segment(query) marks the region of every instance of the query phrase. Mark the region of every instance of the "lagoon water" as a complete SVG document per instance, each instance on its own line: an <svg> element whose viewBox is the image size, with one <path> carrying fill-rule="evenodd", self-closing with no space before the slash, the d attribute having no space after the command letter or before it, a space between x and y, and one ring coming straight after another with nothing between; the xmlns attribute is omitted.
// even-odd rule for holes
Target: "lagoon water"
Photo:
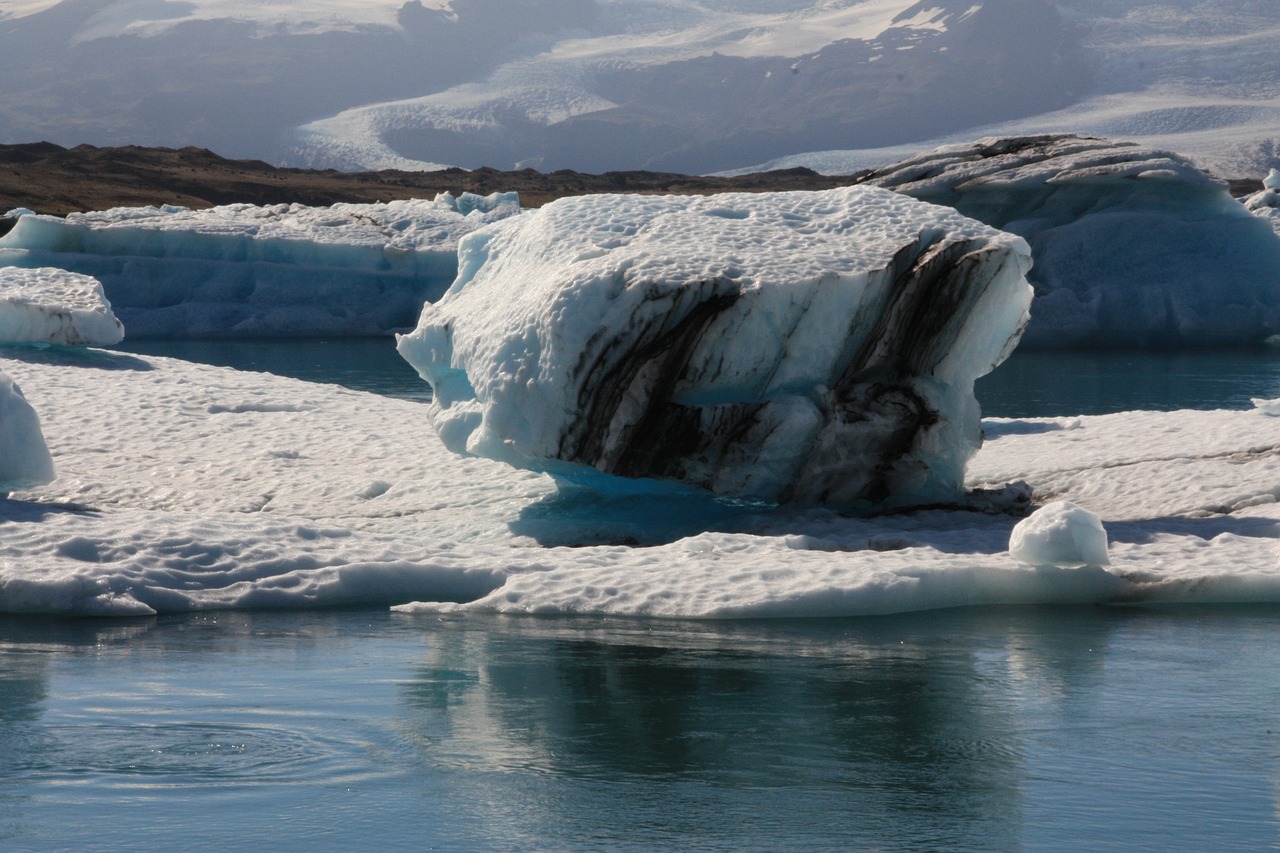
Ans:
<svg viewBox="0 0 1280 853"><path fill-rule="evenodd" d="M1101 414L1129 410L1248 408L1252 397L1280 397L1280 348L1256 348L1193 351L1143 352L1105 351L1017 352L989 376L979 379L975 387L985 415L996 417L1040 417ZM318 340L127 340L114 349L146 355L164 355L197 362L278 374L311 381L330 382L353 388L409 399L429 399L429 388L395 351L394 341L386 337Z"/></svg>
<svg viewBox="0 0 1280 853"><path fill-rule="evenodd" d="M364 612L219 614L118 622L0 619L0 847L6 850L164 850L177 839L198 849L413 850L1260 850L1280 842L1280 640L1272 610L1009 608L811 622L701 623L478 617L459 619Z"/></svg>
<svg viewBox="0 0 1280 853"><path fill-rule="evenodd" d="M1280 849L1280 610L1240 607L982 608L848 620L687 622L619 619L412 615L366 610L296 613L215 613L121 621L0 617L0 850L304 849L309 850L1251 850ZM986 414L1016 417L1152 408L1247 408L1251 396L1280 397L1280 353L1263 350L1185 355L1020 354L978 386ZM384 341L133 343L128 348L423 398L421 382Z"/></svg>

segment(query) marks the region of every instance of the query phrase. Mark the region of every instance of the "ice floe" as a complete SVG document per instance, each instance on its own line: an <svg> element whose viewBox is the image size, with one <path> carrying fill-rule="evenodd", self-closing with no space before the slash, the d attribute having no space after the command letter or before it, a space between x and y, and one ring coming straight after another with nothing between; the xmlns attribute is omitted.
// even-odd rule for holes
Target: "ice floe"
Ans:
<svg viewBox="0 0 1280 853"><path fill-rule="evenodd" d="M424 405L266 375L92 350L14 348L0 351L0 367L19 381L36 409L60 470L55 482L14 492L0 507L0 612L131 614L213 608L405 605L405 609L617 614L689 617L855 615L976 604L1040 602L1280 601L1280 421L1255 410L1155 413L987 422L988 440L969 465L970 486L1026 479L1040 503L1067 499L1099 515L1110 534L1110 566L1066 569L1025 565L1007 552L1015 516L938 509L855 519L823 509L765 508L700 496L609 495L555 484L549 477L446 451L427 422Z"/></svg>

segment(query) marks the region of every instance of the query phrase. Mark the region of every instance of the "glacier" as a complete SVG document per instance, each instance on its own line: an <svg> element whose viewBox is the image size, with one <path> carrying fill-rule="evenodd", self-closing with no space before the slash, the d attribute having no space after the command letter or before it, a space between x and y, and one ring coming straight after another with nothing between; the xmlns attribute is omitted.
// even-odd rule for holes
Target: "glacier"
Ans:
<svg viewBox="0 0 1280 853"><path fill-rule="evenodd" d="M1233 199L1225 186L1176 153L1133 144L1067 134L984 139L937 148L880 168L863 177L866 182L957 209L961 213L1026 238L1036 263L1028 277L1037 292L1024 346L1042 348L1093 346L1200 346L1258 344L1280 331L1280 240L1265 220L1268 190L1248 202L1252 211Z"/></svg>
<svg viewBox="0 0 1280 853"><path fill-rule="evenodd" d="M441 295L456 274L456 244L462 235L520 211L516 193L498 193L485 197L465 193L456 198L446 193L431 200L410 200L376 204L337 204L329 206L231 204L199 211L173 206L116 209L57 217L24 213L0 240L0 266L63 269L98 279L118 316L134 337L374 335L412 326L424 301Z"/></svg>
<svg viewBox="0 0 1280 853"><path fill-rule="evenodd" d="M0 342L11 344L40 343L71 346L80 345L111 345L124 339L124 328L104 296L101 283L91 277L53 268L26 269L13 267L0 267Z"/></svg>
<svg viewBox="0 0 1280 853"><path fill-rule="evenodd" d="M696 196L588 196L564 199L469 235L459 243L459 277L439 302L425 306L416 330L399 338L398 350L433 387L430 416L446 447L575 480L607 475L673 481L741 499L869 507L960 501L965 463L981 442L973 383L1010 353L1027 321L1029 250L1021 240L950 211L869 186L827 191Z"/></svg>

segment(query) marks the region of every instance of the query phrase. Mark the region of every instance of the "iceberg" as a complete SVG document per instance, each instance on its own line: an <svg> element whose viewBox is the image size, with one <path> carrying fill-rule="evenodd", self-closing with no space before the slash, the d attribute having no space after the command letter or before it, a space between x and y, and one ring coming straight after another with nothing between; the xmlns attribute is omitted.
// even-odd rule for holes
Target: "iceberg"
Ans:
<svg viewBox="0 0 1280 853"><path fill-rule="evenodd" d="M12 491L44 485L54 480L54 469L51 455L45 441L36 412L27 401L17 384L7 375L0 373L0 497Z"/></svg>
<svg viewBox="0 0 1280 853"><path fill-rule="evenodd" d="M1070 135L988 138L922 153L868 174L863 180L931 202L951 206L968 216L1027 239L1036 263L1028 277L1037 292L1024 347L1237 345L1259 343L1280 331L1280 240L1265 220L1265 192L1250 204L1254 215L1231 197L1226 185L1212 178L1181 155L1141 146Z"/></svg>
<svg viewBox="0 0 1280 853"><path fill-rule="evenodd" d="M484 197L469 194L375 204L336 204L330 207L234 204L200 210L171 206L114 209L59 217L23 214L0 240L0 266L59 268L97 278L133 338L370 335L412 327L423 301L439 297L456 273L456 247L460 236L520 211L516 193L498 193Z"/></svg>
<svg viewBox="0 0 1280 853"><path fill-rule="evenodd" d="M0 343L45 343L59 345L110 345L120 342L124 336L124 328L104 296L100 282L91 277L52 268L21 269L17 268L0 268Z"/></svg>
<svg viewBox="0 0 1280 853"><path fill-rule="evenodd" d="M759 501L877 508L962 500L965 463L980 444L979 414L972 383L1012 351L1027 320L1029 251L1024 241L942 208L869 186L826 191L681 197L626 195L567 198L469 235L459 245L459 277L439 302L425 306L416 330L399 338L398 350L432 386L431 420L447 448L615 490L626 487L599 475L678 482L728 497Z"/></svg>

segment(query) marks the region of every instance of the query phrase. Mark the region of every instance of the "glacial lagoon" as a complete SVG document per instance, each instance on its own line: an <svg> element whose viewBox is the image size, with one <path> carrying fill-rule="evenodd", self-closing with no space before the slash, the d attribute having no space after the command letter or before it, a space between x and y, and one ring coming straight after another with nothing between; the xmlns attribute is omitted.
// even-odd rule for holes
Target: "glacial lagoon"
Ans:
<svg viewBox="0 0 1280 853"><path fill-rule="evenodd" d="M378 612L222 613L121 621L0 619L0 745L0 842L6 850L160 850L180 839L203 850L286 849L327 850L1258 850L1276 847L1280 804L1280 642L1273 608L1028 608L957 610L851 620L710 623L583 618L427 617Z"/></svg>

